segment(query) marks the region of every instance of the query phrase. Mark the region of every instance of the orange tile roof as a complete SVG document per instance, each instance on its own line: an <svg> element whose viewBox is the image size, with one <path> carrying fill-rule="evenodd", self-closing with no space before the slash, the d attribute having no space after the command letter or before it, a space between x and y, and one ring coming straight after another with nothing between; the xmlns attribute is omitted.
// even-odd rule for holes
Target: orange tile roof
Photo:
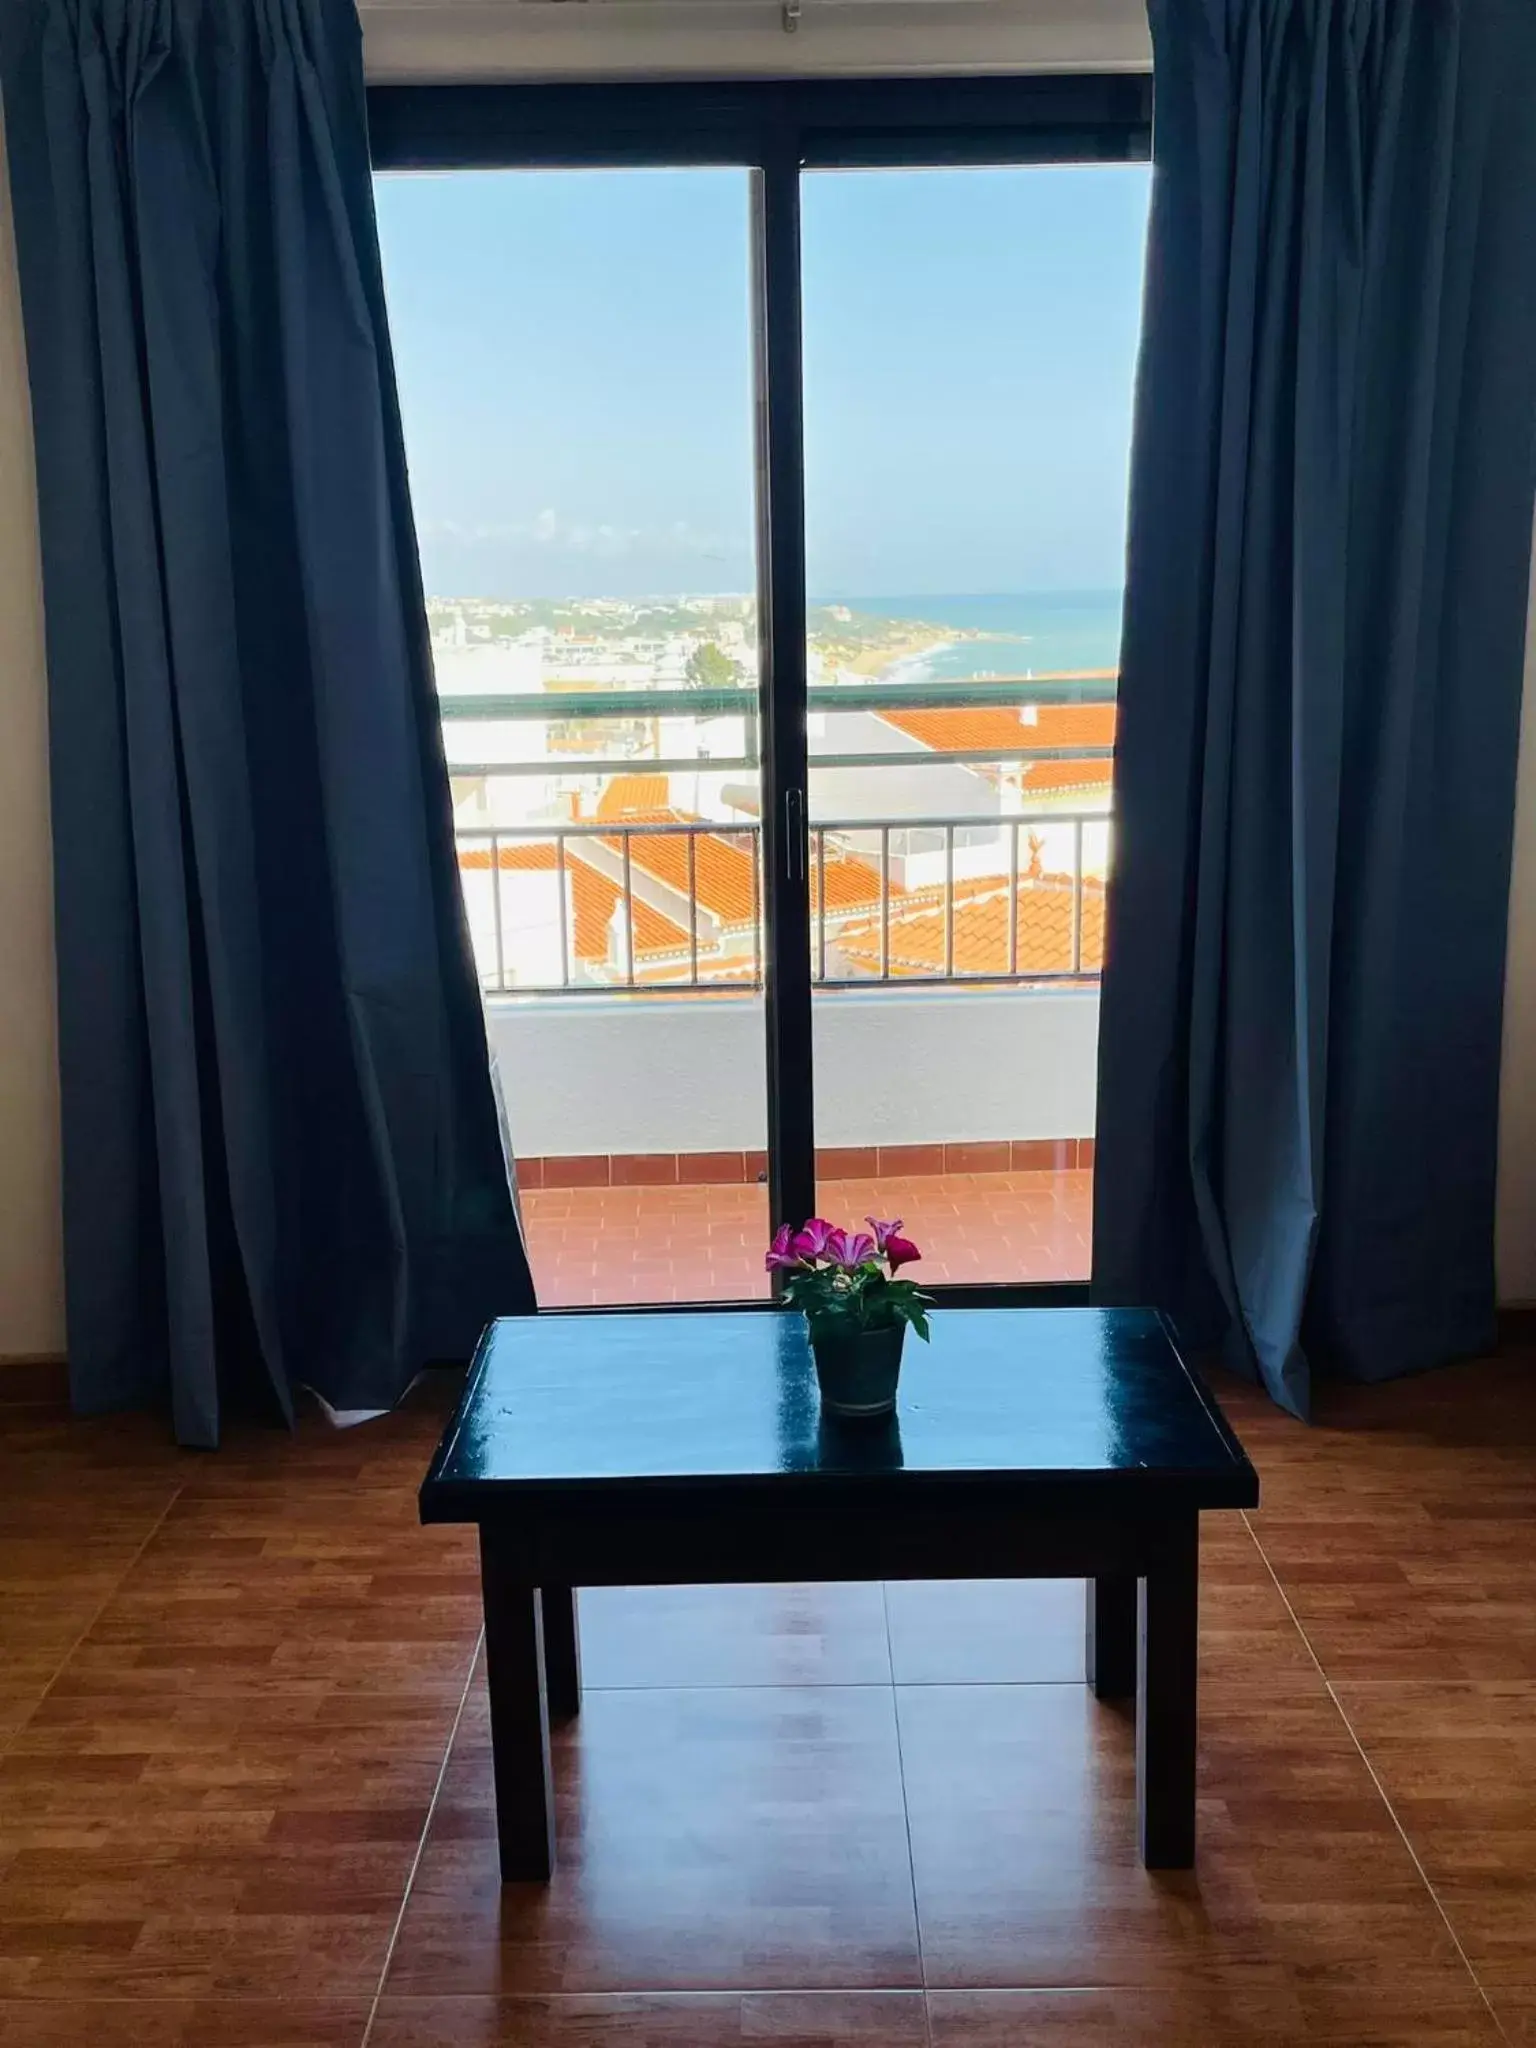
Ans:
<svg viewBox="0 0 1536 2048"><path fill-rule="evenodd" d="M693 840L693 887L699 907L728 924L751 923L756 911L755 862L752 838L744 835L721 836L718 832L691 834L681 831L674 833L649 833L632 836L628 841L630 865L675 890L686 902L689 888L689 839ZM628 814L622 822L634 824L681 824L698 822L672 810ZM605 838L602 843L614 851L622 850L622 840Z"/></svg>
<svg viewBox="0 0 1536 2048"><path fill-rule="evenodd" d="M1019 883L1017 910L1017 973L1070 973L1072 966L1073 889L1069 876L1049 875ZM957 892L953 923L953 962L956 975L1008 974L1008 889L990 881L984 888ZM929 901L893 910L889 922L890 972L893 978L943 974L947 955L943 902L931 900L934 892L924 892ZM1081 966L1084 973L1096 973L1102 967L1104 940L1104 892L1102 884L1088 879L1083 885ZM880 972L881 934L879 921L844 928L834 942L851 965L876 975Z"/></svg>
<svg viewBox="0 0 1536 2048"><path fill-rule="evenodd" d="M554 869L557 864L555 844L551 841L502 843L498 848L497 866L503 870L545 871ZM469 871L488 871L491 866L491 849L489 844L476 844L458 849L458 861L461 869Z"/></svg>
<svg viewBox="0 0 1536 2048"><path fill-rule="evenodd" d="M1025 764L1021 778L1021 785L1024 789L1041 794L1080 789L1107 790L1112 784L1112 763L1106 759L1070 760L1033 761Z"/></svg>
<svg viewBox="0 0 1536 2048"><path fill-rule="evenodd" d="M567 864L574 906L575 950L583 961L598 961L607 957L609 924L622 893L619 884L604 876L578 857ZM649 952L673 952L688 945L687 929L632 893L634 943L637 956Z"/></svg>
<svg viewBox="0 0 1536 2048"><path fill-rule="evenodd" d="M1116 704L1039 705L1034 724L1023 723L1016 707L993 707L884 710L876 714L886 723L936 752L1039 747L1113 746L1116 726Z"/></svg>
<svg viewBox="0 0 1536 2048"><path fill-rule="evenodd" d="M614 821L665 810L669 795L667 778L660 774L633 773L616 775L607 784L598 800L595 815L599 821Z"/></svg>
<svg viewBox="0 0 1536 2048"><path fill-rule="evenodd" d="M700 907L728 927L750 925L760 909L760 894L755 883L755 826L732 829L721 824L708 832L645 833L629 839L630 865L675 890L686 900L689 886L689 837L694 839L693 885ZM878 867L832 846L825 862L825 904L829 913L843 914L879 903L881 891ZM653 813L625 815L624 824L695 824L701 821L671 809ZM812 905L822 903L821 862L813 846L810 882ZM604 844L618 850L621 841L604 839Z"/></svg>
<svg viewBox="0 0 1536 2048"><path fill-rule="evenodd" d="M810 859L810 896L813 912L819 911L824 899L827 912L841 914L880 902L881 894L879 867L841 849L834 844L827 852L824 895L821 874L820 842L813 842ZM892 898L900 897L905 893L893 879L891 885Z"/></svg>
<svg viewBox="0 0 1536 2048"><path fill-rule="evenodd" d="M622 894L620 883L595 870L571 844L567 849L566 882L572 909L573 949L577 958L590 964L608 956L608 932L614 909ZM635 896L634 903L634 935L637 957L648 952L673 953L688 946L687 927ZM501 844L497 865L503 870L554 871L559 863L553 842ZM484 872L490 868L490 847L478 845L460 849L460 868Z"/></svg>

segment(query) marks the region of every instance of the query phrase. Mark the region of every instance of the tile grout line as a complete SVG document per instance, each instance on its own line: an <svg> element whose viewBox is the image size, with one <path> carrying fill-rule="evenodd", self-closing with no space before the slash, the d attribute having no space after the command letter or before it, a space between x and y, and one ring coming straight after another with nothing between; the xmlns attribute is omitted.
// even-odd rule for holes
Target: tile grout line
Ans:
<svg viewBox="0 0 1536 2048"><path fill-rule="evenodd" d="M1454 1947L1501 2040L1509 2039L1490 1997L1471 1961L1441 1900L1391 1800L1332 1683L1324 1676L1325 1687L1354 1746L1388 1812L1414 1866L1444 1924Z"/></svg>
<svg viewBox="0 0 1536 2048"><path fill-rule="evenodd" d="M895 1678L887 1582L881 1580L881 1596L894 1725L897 1738L899 1780L903 1810L903 1827L907 1845L920 1989L923 2004L924 2038L928 2048L932 2048L932 2030L917 1891L910 1811L906 1782L899 1699Z"/></svg>
<svg viewBox="0 0 1536 2048"><path fill-rule="evenodd" d="M130 1558L81 1631L59 1661L42 1692L24 1719L0 1745L0 1757L9 1755L14 1745L33 1722L70 1664L120 1593L162 1527L184 1490L183 1483L177 1482L170 1496Z"/></svg>
<svg viewBox="0 0 1536 2048"><path fill-rule="evenodd" d="M1277 1572L1251 1522L1247 1509L1241 1515L1262 1561L1322 1681L1325 1690L1346 1731L1436 1911L1469 1978L1501 2041L1510 2040L1488 1993L1470 1959L1444 1905L1382 1781L1306 1631Z"/></svg>
<svg viewBox="0 0 1536 2048"><path fill-rule="evenodd" d="M1266 1570L1305 1649L1325 1687L1331 1690L1326 1672L1264 1547L1252 1523L1249 1509L1240 1510L1243 1523Z"/></svg>
<svg viewBox="0 0 1536 2048"><path fill-rule="evenodd" d="M424 1854L428 1836L442 1790L483 1643L485 1630L482 1624L473 1644L463 1687L446 1739L442 1756L416 1847L404 1884L401 1898L383 1958L378 1982L371 2004L359 2048L368 2048L414 1884Z"/></svg>

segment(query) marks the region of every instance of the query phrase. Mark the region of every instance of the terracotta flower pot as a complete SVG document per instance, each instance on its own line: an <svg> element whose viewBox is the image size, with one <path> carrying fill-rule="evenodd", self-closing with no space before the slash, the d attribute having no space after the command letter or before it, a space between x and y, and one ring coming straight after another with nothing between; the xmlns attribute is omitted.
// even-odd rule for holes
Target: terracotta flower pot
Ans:
<svg viewBox="0 0 1536 2048"><path fill-rule="evenodd" d="M829 1414L851 1418L870 1418L888 1415L895 1409L905 1325L898 1323L890 1327L863 1332L853 1336L818 1336L812 1326L810 1338L823 1408Z"/></svg>

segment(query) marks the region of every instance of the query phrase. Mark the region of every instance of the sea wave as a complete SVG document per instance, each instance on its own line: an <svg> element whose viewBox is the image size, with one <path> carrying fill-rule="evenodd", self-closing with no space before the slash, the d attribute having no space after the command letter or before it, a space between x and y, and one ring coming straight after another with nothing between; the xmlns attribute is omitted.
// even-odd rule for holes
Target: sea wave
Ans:
<svg viewBox="0 0 1536 2048"><path fill-rule="evenodd" d="M920 684L931 680L940 673L939 663L944 655L964 644L959 640L936 642L919 653L904 656L880 671L878 679L883 683L898 684Z"/></svg>

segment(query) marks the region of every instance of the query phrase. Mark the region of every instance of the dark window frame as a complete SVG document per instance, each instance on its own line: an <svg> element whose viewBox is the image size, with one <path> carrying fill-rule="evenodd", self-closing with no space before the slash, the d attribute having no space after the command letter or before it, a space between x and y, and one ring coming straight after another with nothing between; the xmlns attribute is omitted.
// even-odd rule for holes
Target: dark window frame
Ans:
<svg viewBox="0 0 1536 2048"><path fill-rule="evenodd" d="M1077 73L1018 76L864 79L377 85L367 91L371 144L375 170L736 165L757 169L787 152L804 168L1148 161L1151 141L1151 78L1147 73Z"/></svg>
<svg viewBox="0 0 1536 2048"><path fill-rule="evenodd" d="M804 464L800 332L800 174L802 170L1150 161L1153 81L1145 72L927 78L377 85L367 91L374 171L731 166L755 172L756 318L764 898L770 1220L799 1220L815 1210L812 1033L806 845ZM944 1305L1060 1304L1087 1300L1085 1284L1004 1282L932 1289Z"/></svg>

